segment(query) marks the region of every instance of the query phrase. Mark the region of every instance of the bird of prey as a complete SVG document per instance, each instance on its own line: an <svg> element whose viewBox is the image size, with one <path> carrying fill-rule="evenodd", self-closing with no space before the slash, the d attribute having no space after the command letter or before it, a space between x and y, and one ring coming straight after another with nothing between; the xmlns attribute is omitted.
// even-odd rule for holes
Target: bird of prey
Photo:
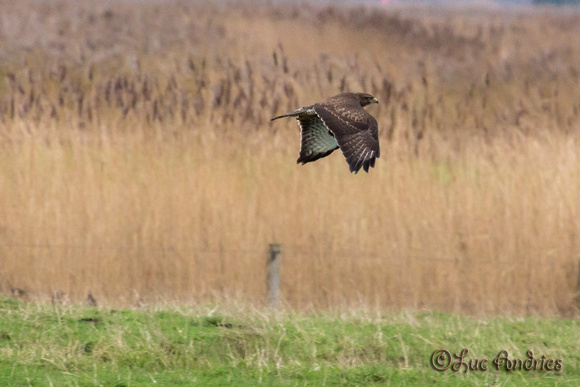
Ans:
<svg viewBox="0 0 580 387"><path fill-rule="evenodd" d="M369 167L374 167L375 161L380 155L378 135L378 125L376 119L367 112L363 107L373 103L378 103L377 99L370 94L362 93L342 93L310 106L303 107L286 114L274 117L270 120L286 117L297 117L301 132L301 146L300 153L297 163L308 163L330 155L333 151L340 148L348 164L351 172L357 173L362 168L368 173Z"/></svg>

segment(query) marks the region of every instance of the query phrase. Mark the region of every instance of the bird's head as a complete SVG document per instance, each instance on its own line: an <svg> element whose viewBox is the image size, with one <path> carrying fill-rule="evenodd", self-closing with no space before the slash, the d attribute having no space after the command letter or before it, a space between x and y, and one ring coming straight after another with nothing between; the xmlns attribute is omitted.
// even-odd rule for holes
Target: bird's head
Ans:
<svg viewBox="0 0 580 387"><path fill-rule="evenodd" d="M362 107L369 105L373 103L377 103L378 105L378 99L373 96L369 94L363 93L357 93L358 98L360 103Z"/></svg>

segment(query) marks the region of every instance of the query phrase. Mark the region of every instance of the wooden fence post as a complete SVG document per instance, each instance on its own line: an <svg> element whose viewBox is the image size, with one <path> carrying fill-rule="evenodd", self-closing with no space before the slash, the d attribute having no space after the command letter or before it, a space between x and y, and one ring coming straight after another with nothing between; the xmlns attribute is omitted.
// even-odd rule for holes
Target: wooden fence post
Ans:
<svg viewBox="0 0 580 387"><path fill-rule="evenodd" d="M580 259L579 261L578 270L576 288L576 305L579 310L580 308Z"/></svg>
<svg viewBox="0 0 580 387"><path fill-rule="evenodd" d="M280 272L279 274L281 255L281 246L277 243L269 244L269 250L267 260L267 277L268 306L273 307L278 307L281 305L280 278Z"/></svg>

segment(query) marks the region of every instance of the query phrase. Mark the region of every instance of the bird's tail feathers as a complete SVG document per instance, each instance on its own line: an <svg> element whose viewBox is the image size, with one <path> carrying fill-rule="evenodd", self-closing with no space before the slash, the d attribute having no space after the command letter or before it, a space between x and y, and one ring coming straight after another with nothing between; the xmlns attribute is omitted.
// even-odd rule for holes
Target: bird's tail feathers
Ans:
<svg viewBox="0 0 580 387"><path fill-rule="evenodd" d="M279 116L276 116L272 118L271 117L271 121L281 118L288 117L295 117L300 115L304 113L304 109L300 108L302 109L298 109L289 113L284 114Z"/></svg>

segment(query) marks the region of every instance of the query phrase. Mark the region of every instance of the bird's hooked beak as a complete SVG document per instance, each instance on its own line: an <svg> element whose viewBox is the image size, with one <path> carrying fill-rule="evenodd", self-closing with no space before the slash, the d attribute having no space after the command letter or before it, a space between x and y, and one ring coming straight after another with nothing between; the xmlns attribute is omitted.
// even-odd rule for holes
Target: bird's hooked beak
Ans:
<svg viewBox="0 0 580 387"><path fill-rule="evenodd" d="M377 98L376 97L372 97L374 98L370 101L377 104L379 103L379 102Z"/></svg>

